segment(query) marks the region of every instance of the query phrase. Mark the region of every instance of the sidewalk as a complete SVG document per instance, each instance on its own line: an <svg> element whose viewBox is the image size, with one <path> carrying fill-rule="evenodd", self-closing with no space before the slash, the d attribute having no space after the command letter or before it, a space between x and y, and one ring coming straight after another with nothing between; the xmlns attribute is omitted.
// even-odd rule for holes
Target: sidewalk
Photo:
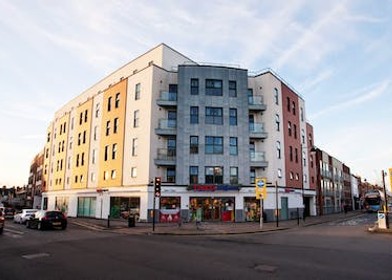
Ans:
<svg viewBox="0 0 392 280"><path fill-rule="evenodd" d="M298 220L279 221L279 227L277 227L276 221L266 222L260 229L260 223L248 222L239 223L223 222L203 222L198 225L195 223L183 223L181 226L176 223L156 223L154 232L152 223L136 223L135 227L128 227L128 224L126 220L110 220L110 225L108 228L108 221L104 220L88 218L68 218L69 222L73 224L94 230L101 231L107 231L126 234L147 235L151 234L170 235L208 235L231 234L240 234L273 231L291 229L325 223L343 221L350 218L362 215L363 213L359 211L351 211L346 214L342 213L320 216L306 217L305 221L300 220L298 225Z"/></svg>

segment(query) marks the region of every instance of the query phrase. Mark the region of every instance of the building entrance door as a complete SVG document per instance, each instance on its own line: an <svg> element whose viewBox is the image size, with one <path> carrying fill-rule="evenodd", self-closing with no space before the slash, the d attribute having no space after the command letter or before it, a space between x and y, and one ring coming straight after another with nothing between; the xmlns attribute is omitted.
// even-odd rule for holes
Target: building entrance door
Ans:
<svg viewBox="0 0 392 280"><path fill-rule="evenodd" d="M284 220L288 220L289 215L288 214L288 198L286 197L281 197L281 219Z"/></svg>

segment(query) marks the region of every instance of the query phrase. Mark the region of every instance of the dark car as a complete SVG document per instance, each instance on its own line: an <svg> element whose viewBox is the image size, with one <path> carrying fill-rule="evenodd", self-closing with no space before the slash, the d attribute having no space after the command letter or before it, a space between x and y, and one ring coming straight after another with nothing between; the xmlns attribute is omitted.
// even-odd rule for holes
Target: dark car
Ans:
<svg viewBox="0 0 392 280"><path fill-rule="evenodd" d="M29 218L26 222L26 227L29 228L36 228L40 230L49 229L60 228L63 230L65 230L67 226L67 219L65 215L60 211L55 211L39 210Z"/></svg>
<svg viewBox="0 0 392 280"><path fill-rule="evenodd" d="M3 212L1 208L0 210L0 234L4 233L3 232L5 221L4 213Z"/></svg>

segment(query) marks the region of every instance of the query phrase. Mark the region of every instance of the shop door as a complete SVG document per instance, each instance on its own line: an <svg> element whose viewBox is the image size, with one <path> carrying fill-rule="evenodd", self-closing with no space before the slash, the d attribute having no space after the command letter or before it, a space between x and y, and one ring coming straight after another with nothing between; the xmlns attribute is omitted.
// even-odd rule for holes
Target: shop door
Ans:
<svg viewBox="0 0 392 280"><path fill-rule="evenodd" d="M288 198L286 197L281 197L281 219L284 220L288 220L289 215L288 214Z"/></svg>

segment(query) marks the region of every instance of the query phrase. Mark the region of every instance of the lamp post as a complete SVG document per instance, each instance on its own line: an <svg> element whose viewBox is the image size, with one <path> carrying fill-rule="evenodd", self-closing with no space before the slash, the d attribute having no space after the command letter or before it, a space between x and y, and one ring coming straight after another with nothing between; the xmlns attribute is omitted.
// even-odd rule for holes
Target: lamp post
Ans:
<svg viewBox="0 0 392 280"><path fill-rule="evenodd" d="M383 169L382 172L382 180L383 184L384 200L384 205L383 209L384 211L386 224L386 228L389 228L388 210L388 199L386 190L385 181L386 171L385 173Z"/></svg>

